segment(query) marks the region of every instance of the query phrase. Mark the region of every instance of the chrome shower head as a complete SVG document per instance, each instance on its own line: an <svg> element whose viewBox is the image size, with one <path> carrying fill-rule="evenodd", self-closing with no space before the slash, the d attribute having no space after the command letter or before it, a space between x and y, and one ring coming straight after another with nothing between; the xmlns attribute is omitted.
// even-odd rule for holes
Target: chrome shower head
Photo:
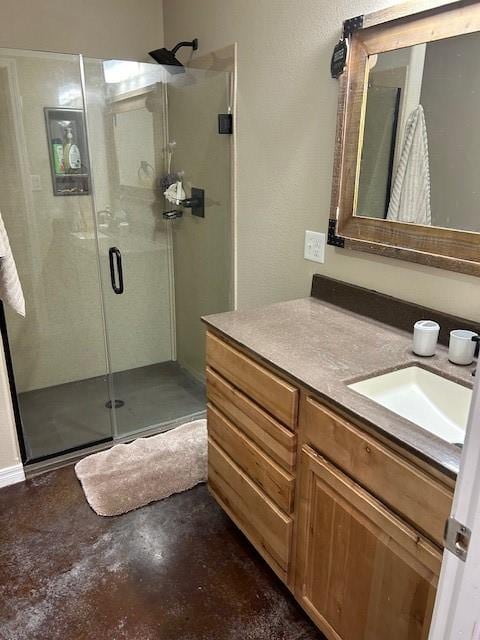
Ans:
<svg viewBox="0 0 480 640"><path fill-rule="evenodd" d="M185 70L183 64L176 58L176 54L179 49L183 47L191 47L194 52L198 49L198 39L195 39L191 41L184 41L179 43L171 50L164 48L159 49L149 52L149 55L159 64L168 66L171 73L183 73Z"/></svg>

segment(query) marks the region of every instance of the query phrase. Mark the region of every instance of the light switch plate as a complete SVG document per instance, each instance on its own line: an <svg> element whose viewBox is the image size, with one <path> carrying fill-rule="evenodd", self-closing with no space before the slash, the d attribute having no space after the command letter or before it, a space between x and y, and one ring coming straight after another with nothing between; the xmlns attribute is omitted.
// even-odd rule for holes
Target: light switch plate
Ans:
<svg viewBox="0 0 480 640"><path fill-rule="evenodd" d="M307 230L305 233L304 259L320 263L325 263L325 256L326 234Z"/></svg>

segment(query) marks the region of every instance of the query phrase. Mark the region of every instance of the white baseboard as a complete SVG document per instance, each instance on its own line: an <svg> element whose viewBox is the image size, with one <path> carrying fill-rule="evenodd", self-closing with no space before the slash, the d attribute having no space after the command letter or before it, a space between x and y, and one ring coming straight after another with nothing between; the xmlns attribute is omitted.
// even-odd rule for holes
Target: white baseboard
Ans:
<svg viewBox="0 0 480 640"><path fill-rule="evenodd" d="M13 466L2 469L0 469L0 488L20 482L25 481L25 476L24 469L22 463L17 465Z"/></svg>

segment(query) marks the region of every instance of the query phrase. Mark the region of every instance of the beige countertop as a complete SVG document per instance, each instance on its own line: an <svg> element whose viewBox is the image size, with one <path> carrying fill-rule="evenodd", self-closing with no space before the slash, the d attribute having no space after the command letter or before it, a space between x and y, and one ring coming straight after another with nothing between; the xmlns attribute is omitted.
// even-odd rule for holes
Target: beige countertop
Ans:
<svg viewBox="0 0 480 640"><path fill-rule="evenodd" d="M459 448L446 442L349 388L348 384L378 374L416 364L467 386L472 386L472 366L463 367L451 364L447 358L447 349L439 345L435 356L428 358L417 357L412 351L412 334L313 298L305 298L271 305L247 311L230 312L207 316L203 319L207 325L218 331L267 363L330 402L347 414L359 419L381 434L417 455L451 477L455 477L458 472L461 452Z"/></svg>

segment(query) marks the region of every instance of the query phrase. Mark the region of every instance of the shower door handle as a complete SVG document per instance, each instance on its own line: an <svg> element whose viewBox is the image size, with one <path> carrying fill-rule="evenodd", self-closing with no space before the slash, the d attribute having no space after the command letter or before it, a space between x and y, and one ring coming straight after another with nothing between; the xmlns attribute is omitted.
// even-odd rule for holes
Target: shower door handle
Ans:
<svg viewBox="0 0 480 640"><path fill-rule="evenodd" d="M120 250L116 247L111 247L109 250L109 261L111 281L111 285L113 290L115 294L122 294L124 291L123 274L122 263L122 259ZM118 276L118 285L115 271L115 265Z"/></svg>

